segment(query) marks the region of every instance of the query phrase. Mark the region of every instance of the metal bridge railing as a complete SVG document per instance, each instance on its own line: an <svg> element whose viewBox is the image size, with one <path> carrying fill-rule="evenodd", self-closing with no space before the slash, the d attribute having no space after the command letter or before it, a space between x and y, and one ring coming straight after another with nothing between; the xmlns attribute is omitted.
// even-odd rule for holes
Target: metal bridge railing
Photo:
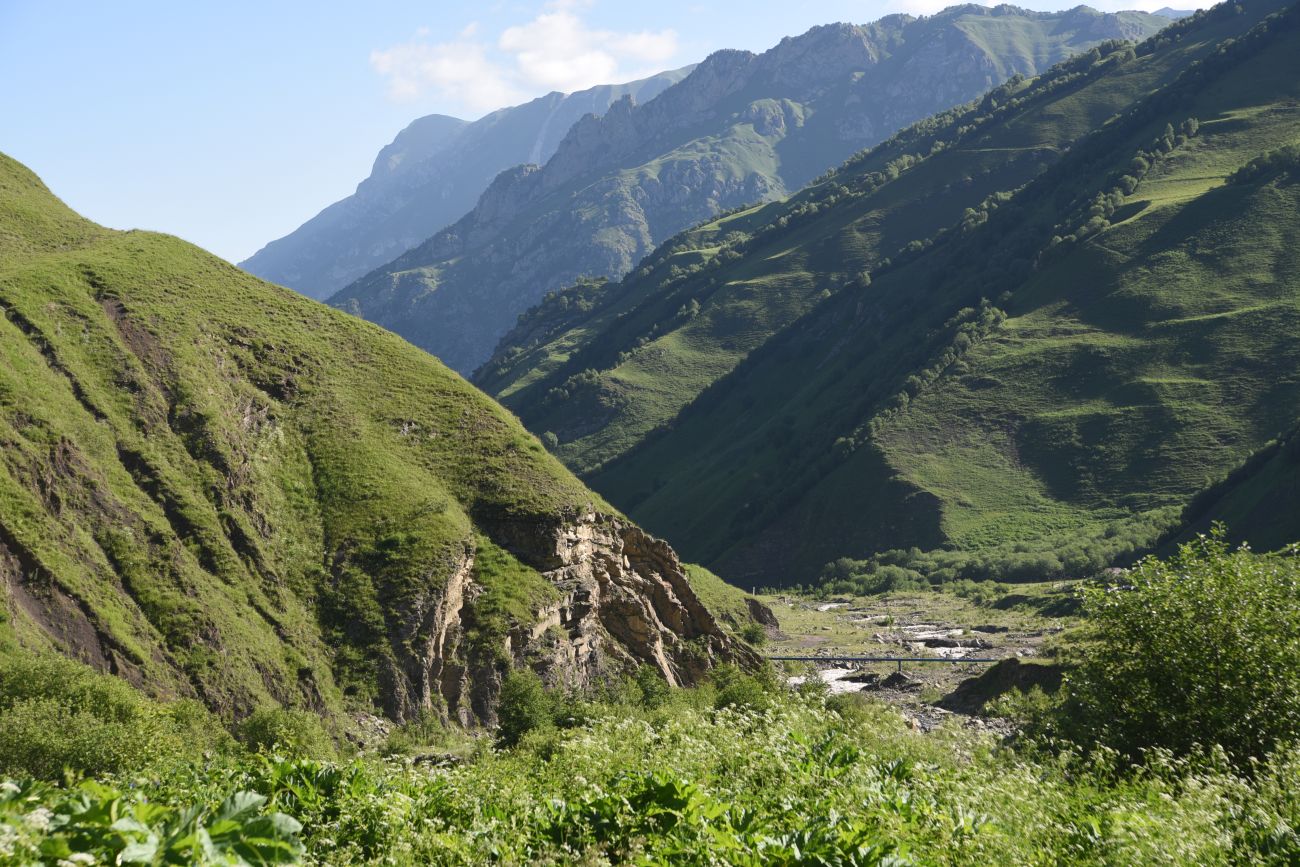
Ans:
<svg viewBox="0 0 1300 867"><path fill-rule="evenodd" d="M898 663L898 672L902 672L902 664L906 662L959 664L964 663L997 663L1002 659L966 657L962 658L928 657L861 656L792 656L774 655L765 657L771 661L824 662L871 662Z"/></svg>

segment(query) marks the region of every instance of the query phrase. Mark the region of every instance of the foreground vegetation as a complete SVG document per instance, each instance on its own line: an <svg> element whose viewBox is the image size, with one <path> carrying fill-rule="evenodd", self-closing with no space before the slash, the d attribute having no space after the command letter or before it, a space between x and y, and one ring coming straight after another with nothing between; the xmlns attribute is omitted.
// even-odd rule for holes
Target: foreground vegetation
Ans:
<svg viewBox="0 0 1300 867"><path fill-rule="evenodd" d="M592 696L546 694L530 671L512 674L502 691L501 726L494 737L422 720L393 731L381 748L341 761L318 758L333 748L307 716L266 709L236 727L234 740L191 704L156 705L117 681L64 662L9 660L0 671L0 731L25 731L86 732L86 737L52 735L42 752L18 736L0 739L0 820L0 863L422 863L937 864L1294 863L1300 856L1300 753L1292 742L1300 700L1300 563L1295 554L1256 555L1211 536L1190 543L1169 561L1145 560L1113 586L1093 585L1081 595L1092 636L1077 648L1077 664L1058 695L1008 696L1001 709L1021 715L1028 734L1006 743L952 724L926 735L913 730L894 708L856 694L831 696L815 688L786 689L769 671L750 675L726 666L695 690L671 690L647 669Z"/></svg>
<svg viewBox="0 0 1300 867"><path fill-rule="evenodd" d="M215 856L284 863L303 855L327 863L627 863L751 864L1002 863L1242 863L1272 858L1281 864L1300 855L1300 803L1293 792L1300 756L1282 751L1243 774L1216 755L1194 760L1156 751L1131 769L1112 751L1023 753L953 730L923 736L908 729L892 709L850 697L791 695L717 709L708 690L675 695L660 708L597 705L568 728L534 730L512 749L497 752L482 739L467 764L435 769L401 760L359 759L340 764L259 755L148 769L145 776L65 787L28 782L5 783L0 798L0 858L10 864L87 852L100 861L159 863L200 860L206 832Z"/></svg>

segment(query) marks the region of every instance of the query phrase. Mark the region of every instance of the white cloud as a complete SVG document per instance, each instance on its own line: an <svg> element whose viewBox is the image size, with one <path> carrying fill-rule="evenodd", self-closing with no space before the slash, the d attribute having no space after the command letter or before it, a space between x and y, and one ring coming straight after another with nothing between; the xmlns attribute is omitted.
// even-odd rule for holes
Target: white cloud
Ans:
<svg viewBox="0 0 1300 867"><path fill-rule="evenodd" d="M371 66L387 80L390 99L409 102L431 92L471 110L481 112L524 99L531 95L552 90L570 92L658 71L678 53L678 37L674 30L621 32L589 28L578 12L589 3L582 0L554 0L529 22L503 29L494 46L476 39L480 27L476 21L465 27L452 42L430 43L425 27L411 41L371 53Z"/></svg>
<svg viewBox="0 0 1300 867"><path fill-rule="evenodd" d="M370 57L371 67L387 78L389 98L400 102L413 101L431 89L471 110L484 111L521 100L525 95L488 56L486 45L465 40L435 44L414 41L395 46L385 51L373 51Z"/></svg>

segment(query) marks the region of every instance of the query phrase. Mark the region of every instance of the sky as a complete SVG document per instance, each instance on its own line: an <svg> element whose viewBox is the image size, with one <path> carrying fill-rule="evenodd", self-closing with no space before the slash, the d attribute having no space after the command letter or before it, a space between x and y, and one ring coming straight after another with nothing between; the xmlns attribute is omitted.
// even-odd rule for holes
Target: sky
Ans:
<svg viewBox="0 0 1300 867"><path fill-rule="evenodd" d="M939 0L653 0L565 0L450 2L443 0L113 0L0 0L0 150L31 167L69 206L105 226L165 230L237 263L350 192L368 174L376 153L414 118L437 112L467 119L556 90L568 92L687 65L722 47L760 51L818 24L840 21L864 23L892 13L930 14L948 4ZM1169 0L1092 0L1097 9L1154 9ZM1040 9L1071 7L1075 0L1022 0L1019 5Z"/></svg>

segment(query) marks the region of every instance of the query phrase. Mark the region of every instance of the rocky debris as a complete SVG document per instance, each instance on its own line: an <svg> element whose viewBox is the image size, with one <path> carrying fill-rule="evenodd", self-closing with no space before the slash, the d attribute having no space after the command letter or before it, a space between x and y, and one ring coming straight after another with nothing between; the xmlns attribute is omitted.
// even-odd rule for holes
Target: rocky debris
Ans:
<svg viewBox="0 0 1300 867"><path fill-rule="evenodd" d="M1010 628L1006 626L994 625L980 625L971 627L971 631L980 632L988 634L1000 634L1009 632Z"/></svg>
<svg viewBox="0 0 1300 867"><path fill-rule="evenodd" d="M896 671L887 676L879 682L879 688L903 691L919 690L923 683L918 679L902 671Z"/></svg>
<svg viewBox="0 0 1300 867"><path fill-rule="evenodd" d="M353 724L352 728L346 733L347 740L363 751L372 750L377 748L387 741L394 727L391 721L368 713L360 712L352 715L351 719Z"/></svg>
<svg viewBox="0 0 1300 867"><path fill-rule="evenodd" d="M860 671L841 679L847 682L861 684L866 688L877 688L881 679L880 675L874 672L864 671Z"/></svg>
<svg viewBox="0 0 1300 867"><path fill-rule="evenodd" d="M465 764L466 760L461 756L450 753L430 753L413 756L410 764L435 769L446 769L455 767Z"/></svg>
<svg viewBox="0 0 1300 867"><path fill-rule="evenodd" d="M751 619L763 626L775 629L779 627L779 622L772 609L753 597L746 597L745 603Z"/></svg>
<svg viewBox="0 0 1300 867"><path fill-rule="evenodd" d="M986 640L978 638L963 639L947 637L928 637L921 642L924 647L931 648L955 648L978 649L990 649L993 645Z"/></svg>

